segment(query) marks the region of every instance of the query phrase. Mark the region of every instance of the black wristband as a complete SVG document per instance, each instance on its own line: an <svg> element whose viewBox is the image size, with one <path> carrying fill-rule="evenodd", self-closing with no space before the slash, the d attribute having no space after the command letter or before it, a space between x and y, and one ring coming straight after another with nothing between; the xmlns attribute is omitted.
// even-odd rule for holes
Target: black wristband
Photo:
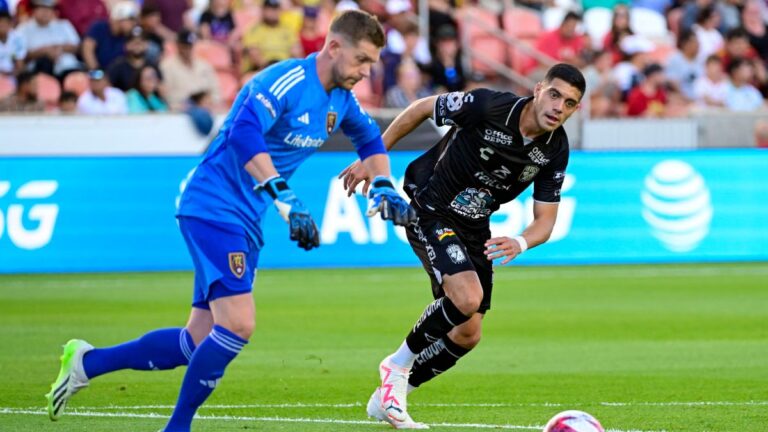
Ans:
<svg viewBox="0 0 768 432"><path fill-rule="evenodd" d="M283 191L290 189L285 180L281 176L277 176L264 183L263 187L267 192L273 199L277 199L278 194Z"/></svg>
<svg viewBox="0 0 768 432"><path fill-rule="evenodd" d="M387 178L382 176L380 176L375 178L372 184L373 189L374 188L383 187L388 187L394 189L394 186L390 179Z"/></svg>

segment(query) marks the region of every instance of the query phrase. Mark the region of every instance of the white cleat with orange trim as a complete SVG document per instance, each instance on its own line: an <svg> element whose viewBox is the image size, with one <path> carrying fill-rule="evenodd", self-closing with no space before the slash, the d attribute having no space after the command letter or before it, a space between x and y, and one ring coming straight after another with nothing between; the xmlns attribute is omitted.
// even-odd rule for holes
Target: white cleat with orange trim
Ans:
<svg viewBox="0 0 768 432"><path fill-rule="evenodd" d="M429 429L426 424L415 422L407 412L407 403L406 399L409 373L409 369L398 366L392 363L389 356L380 363L379 370L382 384L374 392L369 400L367 407L367 412L369 416L388 423L397 429Z"/></svg>

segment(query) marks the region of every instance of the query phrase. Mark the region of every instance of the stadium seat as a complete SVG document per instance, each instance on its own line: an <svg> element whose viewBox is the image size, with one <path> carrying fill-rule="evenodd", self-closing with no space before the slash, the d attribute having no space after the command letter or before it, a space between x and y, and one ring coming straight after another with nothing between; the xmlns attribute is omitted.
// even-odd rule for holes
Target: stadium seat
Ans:
<svg viewBox="0 0 768 432"><path fill-rule="evenodd" d="M0 99L7 97L15 92L15 85L14 81L10 78L0 75Z"/></svg>
<svg viewBox="0 0 768 432"><path fill-rule="evenodd" d="M543 30L540 17L538 13L530 9L523 7L513 7L505 10L502 16L502 23L505 33L515 38L524 39L536 39Z"/></svg>
<svg viewBox="0 0 768 432"><path fill-rule="evenodd" d="M654 41L669 41L669 30L667 26L667 22L664 16L653 10L640 7L630 9L630 27L634 34L645 37Z"/></svg>
<svg viewBox="0 0 768 432"><path fill-rule="evenodd" d="M234 11L234 16L233 16L237 30L241 32L245 32L248 29L255 24L260 21L261 17L261 11L259 7L247 7L242 9Z"/></svg>
<svg viewBox="0 0 768 432"><path fill-rule="evenodd" d="M63 85L63 90L73 92L79 96L83 93L89 88L90 82L88 75L84 72L77 71L70 73L65 77Z"/></svg>
<svg viewBox="0 0 768 432"><path fill-rule="evenodd" d="M222 71L231 72L233 69L233 62L228 47L218 42L205 40L199 40L194 46L194 54L198 57L206 61L218 71Z"/></svg>
<svg viewBox="0 0 768 432"><path fill-rule="evenodd" d="M46 107L49 108L57 106L61 91L61 87L57 79L50 75L41 73L37 75L38 95L39 100L45 103Z"/></svg>
<svg viewBox="0 0 768 432"><path fill-rule="evenodd" d="M467 40L469 44L469 50L473 52L478 52L487 57L499 63L507 65L507 43L499 38L490 33L485 29L494 29L501 30L499 20L497 15L480 7L468 6L458 10L459 16L457 20L460 26L459 31L465 34L463 40ZM472 70L483 73L484 75L492 77L497 75L496 71L483 62L474 57L471 64Z"/></svg>
<svg viewBox="0 0 768 432"><path fill-rule="evenodd" d="M598 49L603 49L603 40L605 36L611 29L611 25L613 17L613 11L607 8L599 7L595 7L588 10L584 13L583 20L585 33L589 36L593 48Z"/></svg>
<svg viewBox="0 0 768 432"><path fill-rule="evenodd" d="M234 100L240 87L238 79L230 72L218 71L217 76L221 98L221 103L228 107Z"/></svg>
<svg viewBox="0 0 768 432"><path fill-rule="evenodd" d="M547 31L559 28L565 16L568 11L566 9L559 7L549 7L544 10L542 17L542 24L544 31Z"/></svg>

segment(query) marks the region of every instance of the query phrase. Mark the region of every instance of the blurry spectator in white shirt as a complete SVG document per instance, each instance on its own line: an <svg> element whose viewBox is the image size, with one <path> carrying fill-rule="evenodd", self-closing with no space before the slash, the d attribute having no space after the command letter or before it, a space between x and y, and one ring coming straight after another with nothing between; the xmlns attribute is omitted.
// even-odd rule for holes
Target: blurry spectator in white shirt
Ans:
<svg viewBox="0 0 768 432"><path fill-rule="evenodd" d="M116 88L110 87L106 75L103 70L98 69L89 72L90 82L90 89L83 93L79 98L77 104L78 113L92 115L115 115L127 113L127 103L125 95L122 91Z"/></svg>
<svg viewBox="0 0 768 432"><path fill-rule="evenodd" d="M57 19L54 9L56 0L33 0L31 3L34 8L32 18L19 25L17 30L25 42L27 50L27 60L34 71L60 76L66 71L80 69L80 64L75 55L77 51L80 39L75 29L69 21Z"/></svg>

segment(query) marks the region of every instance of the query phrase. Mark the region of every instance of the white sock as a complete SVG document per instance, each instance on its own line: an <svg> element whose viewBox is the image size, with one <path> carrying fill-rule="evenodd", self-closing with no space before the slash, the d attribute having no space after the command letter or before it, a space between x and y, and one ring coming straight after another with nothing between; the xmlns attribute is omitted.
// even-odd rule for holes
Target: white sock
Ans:
<svg viewBox="0 0 768 432"><path fill-rule="evenodd" d="M418 355L410 350L406 342L404 341L399 348L391 357L392 362L401 367L410 369L413 365Z"/></svg>

